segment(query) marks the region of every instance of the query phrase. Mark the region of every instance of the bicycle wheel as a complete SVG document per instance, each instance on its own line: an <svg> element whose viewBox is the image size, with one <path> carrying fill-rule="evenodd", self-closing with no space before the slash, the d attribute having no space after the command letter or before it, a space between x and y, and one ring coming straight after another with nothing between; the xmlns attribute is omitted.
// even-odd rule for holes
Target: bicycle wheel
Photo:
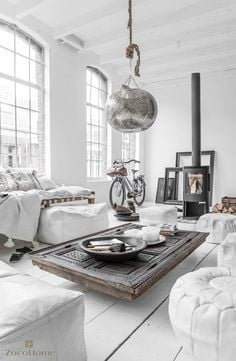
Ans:
<svg viewBox="0 0 236 361"><path fill-rule="evenodd" d="M134 180L134 186L133 184L134 190L134 199L135 203L139 206L141 206L145 199L145 183L143 177L138 177L138 178Z"/></svg>
<svg viewBox="0 0 236 361"><path fill-rule="evenodd" d="M115 178L111 185L109 193L109 200L112 208L114 208L114 204L119 205L123 205L125 198L125 188L122 182L122 179L117 177L118 178Z"/></svg>

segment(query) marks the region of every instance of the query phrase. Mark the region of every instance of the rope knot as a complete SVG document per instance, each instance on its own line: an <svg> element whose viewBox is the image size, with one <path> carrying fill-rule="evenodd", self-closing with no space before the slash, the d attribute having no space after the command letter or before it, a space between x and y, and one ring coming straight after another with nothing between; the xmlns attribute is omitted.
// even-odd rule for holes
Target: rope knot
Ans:
<svg viewBox="0 0 236 361"><path fill-rule="evenodd" d="M134 57L134 52L136 52L137 56L137 60L134 71L135 75L136 76L140 77L139 69L140 65L140 53L139 46L136 44L130 44L126 49L126 57L130 59L133 59Z"/></svg>
<svg viewBox="0 0 236 361"><path fill-rule="evenodd" d="M126 49L126 57L130 59L133 59L134 55L134 47L132 43L131 45L129 45Z"/></svg>

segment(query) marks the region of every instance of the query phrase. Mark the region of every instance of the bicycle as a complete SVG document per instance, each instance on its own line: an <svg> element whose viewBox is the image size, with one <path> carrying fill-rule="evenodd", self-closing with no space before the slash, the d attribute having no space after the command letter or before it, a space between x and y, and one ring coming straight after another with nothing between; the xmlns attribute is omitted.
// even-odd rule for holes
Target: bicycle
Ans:
<svg viewBox="0 0 236 361"><path fill-rule="evenodd" d="M114 205L123 205L126 198L126 193L128 198L133 198L134 202L139 206L141 206L145 199L145 186L146 186L143 175L136 176L137 170L132 168L132 180L129 179L127 169L124 165L134 162L135 164L141 162L134 159L127 161L115 160L113 163L113 168L106 173L113 178L115 177L110 187L109 194L109 200L112 208L114 208Z"/></svg>

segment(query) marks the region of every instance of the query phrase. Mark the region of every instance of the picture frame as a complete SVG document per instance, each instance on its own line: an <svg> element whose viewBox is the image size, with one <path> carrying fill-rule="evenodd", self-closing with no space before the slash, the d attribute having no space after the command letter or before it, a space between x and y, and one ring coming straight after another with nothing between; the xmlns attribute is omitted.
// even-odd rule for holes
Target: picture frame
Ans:
<svg viewBox="0 0 236 361"><path fill-rule="evenodd" d="M157 188L156 195L155 203L162 203L164 202L165 190L165 178L158 178ZM174 199L175 191L175 178L168 178L168 180L167 185L168 183L167 189L167 193L166 198L169 200Z"/></svg>
<svg viewBox="0 0 236 361"><path fill-rule="evenodd" d="M213 205L212 204L213 189L214 175L215 151L211 150L212 151L201 151L201 166L208 166L209 168L209 190L208 188L209 196L209 205ZM190 151L188 152L177 152L176 155L176 167L181 167L192 166L192 152ZM180 185L180 187L184 180L183 177L183 173L179 173L181 174L177 174L177 176L176 183ZM183 190L179 189L179 193L183 191Z"/></svg>
<svg viewBox="0 0 236 361"><path fill-rule="evenodd" d="M179 179L183 177L178 176L183 173L183 168L181 167L168 167L166 168L165 169L165 184L164 199L164 203L172 204L177 205L182 205L183 201L183 199L181 197L182 194L179 190L180 186L179 181ZM168 179L174 179L174 190L171 199L168 196L169 192Z"/></svg>

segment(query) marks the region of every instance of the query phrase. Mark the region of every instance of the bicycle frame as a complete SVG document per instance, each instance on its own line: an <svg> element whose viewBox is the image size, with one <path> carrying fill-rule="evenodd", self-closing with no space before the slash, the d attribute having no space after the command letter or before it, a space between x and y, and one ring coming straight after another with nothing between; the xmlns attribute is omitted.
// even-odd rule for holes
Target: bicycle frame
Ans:
<svg viewBox="0 0 236 361"><path fill-rule="evenodd" d="M133 175L132 183L131 180L126 176L116 176L121 179L122 184L123 184L127 191L127 195L131 197L136 196L142 193L140 192L142 191L135 193L134 190L134 181L139 178Z"/></svg>

